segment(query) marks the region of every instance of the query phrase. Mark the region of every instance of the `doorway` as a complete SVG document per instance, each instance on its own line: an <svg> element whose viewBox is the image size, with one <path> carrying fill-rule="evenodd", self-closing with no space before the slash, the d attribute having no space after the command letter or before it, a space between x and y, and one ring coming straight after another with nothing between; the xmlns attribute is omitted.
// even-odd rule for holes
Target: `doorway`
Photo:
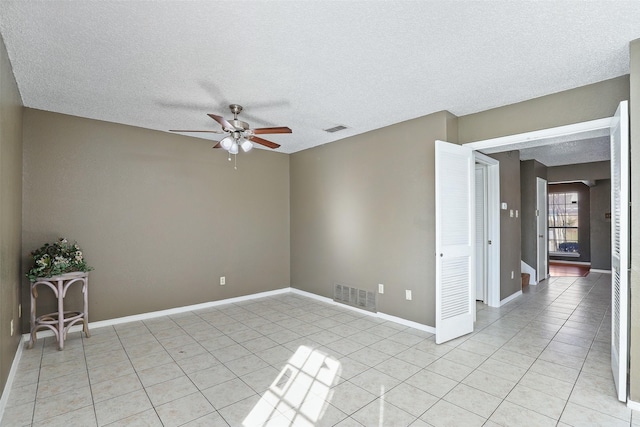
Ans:
<svg viewBox="0 0 640 427"><path fill-rule="evenodd" d="M476 299L492 307L499 307L500 303L499 285L500 279L500 215L499 198L500 190L499 177L500 173L499 164L497 160L476 151L474 155L475 165L475 193L476 199L475 203L476 239Z"/></svg>
<svg viewBox="0 0 640 427"><path fill-rule="evenodd" d="M629 122L628 101L622 101L613 117L537 131L465 144L473 150L484 150L498 148L495 152L510 150L518 150L522 147L540 146L560 143L565 138L586 139L607 136L610 148L611 176L611 198L612 272L611 276L612 296L611 316L612 320L611 364L617 397L620 401L627 402L628 344L628 325L629 319L628 306L629 284L629 165Z"/></svg>
<svg viewBox="0 0 640 427"><path fill-rule="evenodd" d="M608 137L611 129L612 118L605 118L596 120L553 128L468 143L463 145L472 149L476 156L482 152L490 154L527 148L548 146L578 139L585 140L592 140L597 138ZM543 279L537 275L539 270L544 278L548 277L548 246L546 245L548 234L546 227L547 215L547 201L539 200L536 194L536 205L540 212L538 218L541 223L536 225L535 231L540 229L536 236L542 234L543 238L537 238L534 244L541 247L537 252L537 256L532 266L531 270L536 276L535 284ZM520 294L514 294L503 300L499 300L500 290L499 283L500 271L498 271L498 279L493 292L498 295L498 299L493 306L498 307L516 297ZM500 205L500 195L499 186L489 190L489 197L496 197L498 209ZM489 288L490 292L495 285L491 283ZM500 211L496 213L499 222ZM544 192L541 185L540 192Z"/></svg>
<svg viewBox="0 0 640 427"><path fill-rule="evenodd" d="M537 233L537 262L536 279L538 283L547 279L548 275L548 225L547 221L548 215L548 192L547 181L537 176L536 181L536 211L537 219L536 223Z"/></svg>

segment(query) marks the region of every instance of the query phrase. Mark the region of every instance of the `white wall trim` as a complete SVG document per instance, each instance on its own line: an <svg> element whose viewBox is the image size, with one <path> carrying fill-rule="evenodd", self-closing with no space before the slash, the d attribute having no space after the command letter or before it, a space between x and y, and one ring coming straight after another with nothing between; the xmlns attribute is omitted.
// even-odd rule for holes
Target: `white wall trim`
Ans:
<svg viewBox="0 0 640 427"><path fill-rule="evenodd" d="M268 291L237 297L180 307L128 316L110 319L94 322L88 322L89 329L99 328L137 321L151 319L164 316L209 308L217 306L277 295L290 292L290 288L283 288L275 290ZM53 331L47 329L37 332L37 339L54 336ZM70 328L70 332L77 332L82 331L82 324L76 324ZM23 341L29 341L31 335L28 333L23 334Z"/></svg>
<svg viewBox="0 0 640 427"><path fill-rule="evenodd" d="M499 307L500 283L500 180L500 170L499 161L474 150L474 160L478 163L485 165L487 169L488 188L487 201L487 238L493 242L489 247L487 253L489 259L488 266L488 277L487 301L484 301L491 307Z"/></svg>
<svg viewBox="0 0 640 427"><path fill-rule="evenodd" d="M522 295L522 291L521 290L500 301L500 306L504 305Z"/></svg>
<svg viewBox="0 0 640 427"><path fill-rule="evenodd" d="M400 324L431 333L435 334L435 328L430 326L380 312L372 312L337 302L330 298L317 295L309 292L294 288L290 288L292 293L297 294L311 298L330 304L356 311L363 314Z"/></svg>
<svg viewBox="0 0 640 427"><path fill-rule="evenodd" d="M304 296L324 302L329 304L333 304L338 305L333 299L315 294L310 292L291 287L290 290L293 293ZM347 308L365 312L373 315L373 313L363 310L357 309L344 304L340 304Z"/></svg>
<svg viewBox="0 0 640 427"><path fill-rule="evenodd" d="M414 328L432 333L435 333L435 328L422 324L398 317L379 312L370 312L359 308L336 302L329 298L294 288L283 288L275 290L221 300L163 310L134 315L94 322L88 322L89 329L99 328L137 321L151 319L164 316L198 310L265 297L288 293L294 293L344 308L356 311L359 313L376 317ZM54 336L54 333L50 330L42 330L37 333L37 339ZM78 332L82 331L82 325L78 324L71 327L69 332ZM22 334L22 339L25 343L31 338L29 333Z"/></svg>
<svg viewBox="0 0 640 427"><path fill-rule="evenodd" d="M598 135L606 130L606 135L608 135L611 126L612 118L605 118L573 124L523 133L466 143L464 143L474 150L485 150L489 148L505 147L505 151L511 145L532 141L557 139L566 136L571 136L578 133L590 133L595 131ZM553 141L548 141L547 144L555 143Z"/></svg>
<svg viewBox="0 0 640 427"><path fill-rule="evenodd" d="M599 273L607 274L611 274L611 270L594 269L590 269L590 272Z"/></svg>
<svg viewBox="0 0 640 427"><path fill-rule="evenodd" d="M16 353L14 357L4 389L0 398L0 421L1 421L5 411L6 406L8 402L13 382L15 378L18 367L23 351L24 345L22 340L20 340L18 346Z"/></svg>
<svg viewBox="0 0 640 427"><path fill-rule="evenodd" d="M640 402L636 402L629 399L627 401L627 407L631 409L636 411L640 411Z"/></svg>
<svg viewBox="0 0 640 427"><path fill-rule="evenodd" d="M521 272L524 273L530 274L529 286L530 285L537 285L537 283L536 270L525 262L521 260Z"/></svg>
<svg viewBox="0 0 640 427"><path fill-rule="evenodd" d="M428 332L434 334L436 333L436 328L423 324L405 319L380 312L378 312L376 316L382 319L386 320L416 329Z"/></svg>

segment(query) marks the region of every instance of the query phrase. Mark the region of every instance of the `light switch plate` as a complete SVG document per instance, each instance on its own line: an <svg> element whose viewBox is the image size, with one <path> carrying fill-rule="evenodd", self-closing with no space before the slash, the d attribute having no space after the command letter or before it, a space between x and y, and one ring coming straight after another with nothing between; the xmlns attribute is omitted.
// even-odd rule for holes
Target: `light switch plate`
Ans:
<svg viewBox="0 0 640 427"><path fill-rule="evenodd" d="M502 202L501 205L501 209L503 210L507 210L508 208L507 204L506 202Z"/></svg>

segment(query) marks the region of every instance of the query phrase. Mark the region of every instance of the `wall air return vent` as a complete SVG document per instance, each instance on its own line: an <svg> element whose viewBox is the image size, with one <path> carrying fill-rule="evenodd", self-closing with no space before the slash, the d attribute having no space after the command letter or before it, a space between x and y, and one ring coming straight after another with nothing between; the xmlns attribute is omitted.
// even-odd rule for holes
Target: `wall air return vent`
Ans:
<svg viewBox="0 0 640 427"><path fill-rule="evenodd" d="M334 290L334 301L367 310L373 312L377 312L376 297L376 293L372 291L368 291L342 285L336 284Z"/></svg>
<svg viewBox="0 0 640 427"><path fill-rule="evenodd" d="M328 129L324 129L325 132L332 133L347 129L347 127L345 126L339 125Z"/></svg>

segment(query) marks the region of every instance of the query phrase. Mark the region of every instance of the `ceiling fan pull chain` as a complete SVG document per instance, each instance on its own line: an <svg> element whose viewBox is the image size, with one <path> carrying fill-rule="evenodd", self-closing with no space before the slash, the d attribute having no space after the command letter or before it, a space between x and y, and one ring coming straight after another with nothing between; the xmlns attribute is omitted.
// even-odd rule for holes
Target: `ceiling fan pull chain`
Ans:
<svg viewBox="0 0 640 427"><path fill-rule="evenodd" d="M237 154L234 154L234 170L237 170Z"/></svg>

